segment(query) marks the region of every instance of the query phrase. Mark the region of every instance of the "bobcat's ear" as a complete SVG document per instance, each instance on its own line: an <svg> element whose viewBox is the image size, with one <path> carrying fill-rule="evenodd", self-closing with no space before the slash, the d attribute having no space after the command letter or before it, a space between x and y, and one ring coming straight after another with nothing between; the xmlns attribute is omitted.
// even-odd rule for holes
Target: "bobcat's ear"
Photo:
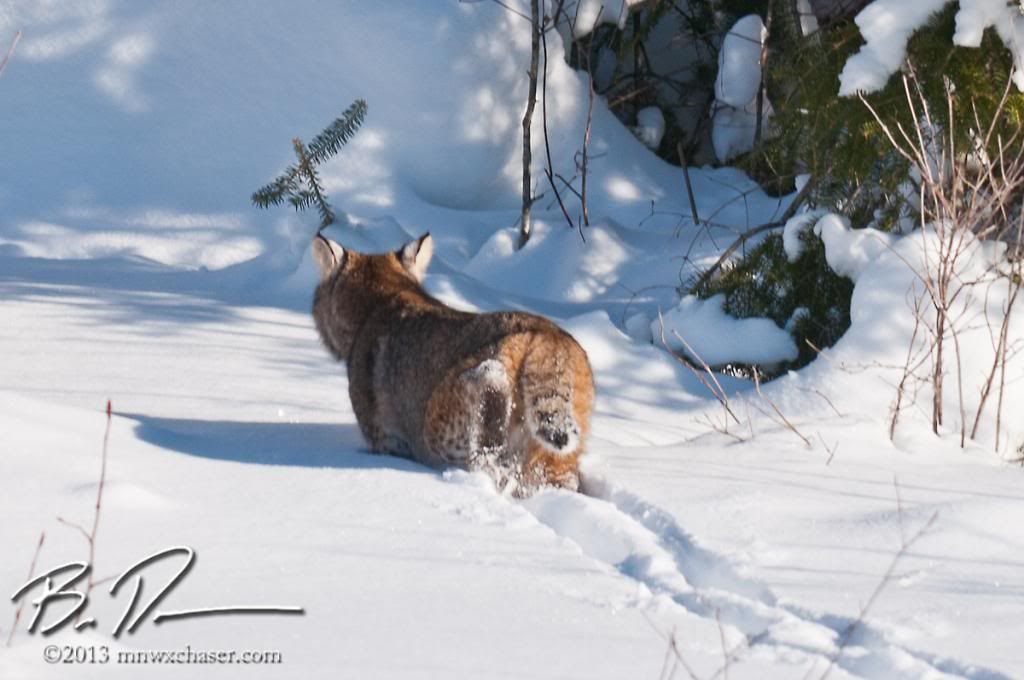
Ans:
<svg viewBox="0 0 1024 680"><path fill-rule="evenodd" d="M424 276L433 254L433 240L428 232L419 238L409 242L398 252L398 257L403 266L418 282L422 282Z"/></svg>
<svg viewBox="0 0 1024 680"><path fill-rule="evenodd" d="M344 250L339 244L324 237L318 234L312 241L312 252L314 260L320 272L321 280L325 279L343 265L346 254Z"/></svg>

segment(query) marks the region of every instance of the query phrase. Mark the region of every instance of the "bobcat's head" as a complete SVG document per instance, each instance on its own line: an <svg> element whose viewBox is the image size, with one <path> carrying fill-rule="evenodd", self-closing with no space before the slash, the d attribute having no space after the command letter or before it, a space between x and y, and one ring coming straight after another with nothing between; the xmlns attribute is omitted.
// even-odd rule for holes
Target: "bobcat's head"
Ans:
<svg viewBox="0 0 1024 680"><path fill-rule="evenodd" d="M358 331L370 313L380 306L400 298L403 294L421 292L420 285L433 254L433 240L428 233L409 242L397 251L381 254L366 254L347 249L319 234L312 241L312 254L320 273L320 282L314 295L313 314L322 340L335 357L341 360L347 359Z"/></svg>

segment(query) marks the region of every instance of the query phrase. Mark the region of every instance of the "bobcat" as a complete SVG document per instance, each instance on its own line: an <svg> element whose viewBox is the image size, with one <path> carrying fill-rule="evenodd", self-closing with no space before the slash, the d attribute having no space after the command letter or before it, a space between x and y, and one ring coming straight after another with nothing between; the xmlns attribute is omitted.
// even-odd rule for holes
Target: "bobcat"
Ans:
<svg viewBox="0 0 1024 680"><path fill-rule="evenodd" d="M517 311L477 314L454 310L427 294L420 284L433 254L433 241L428 233L394 252L370 255L348 250L318 234L311 247L321 278L313 299L313 316L322 341L333 356L347 365L350 400L361 430L372 451L400 455L436 468L451 466L486 472L502 491L524 498L543 485L579 490L579 463L594 398L593 377L586 353L570 335L545 318Z"/></svg>

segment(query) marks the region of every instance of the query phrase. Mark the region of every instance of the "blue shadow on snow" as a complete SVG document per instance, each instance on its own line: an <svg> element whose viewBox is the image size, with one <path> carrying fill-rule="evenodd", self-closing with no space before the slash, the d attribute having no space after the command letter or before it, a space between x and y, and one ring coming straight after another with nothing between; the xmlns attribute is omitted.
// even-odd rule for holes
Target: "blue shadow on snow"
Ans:
<svg viewBox="0 0 1024 680"><path fill-rule="evenodd" d="M357 426L352 424L224 421L162 418L138 414L117 414L138 422L134 433L141 440L165 449L203 458L251 464L330 468L362 469L383 468L414 472L434 472L420 464L394 456L374 454L367 450Z"/></svg>

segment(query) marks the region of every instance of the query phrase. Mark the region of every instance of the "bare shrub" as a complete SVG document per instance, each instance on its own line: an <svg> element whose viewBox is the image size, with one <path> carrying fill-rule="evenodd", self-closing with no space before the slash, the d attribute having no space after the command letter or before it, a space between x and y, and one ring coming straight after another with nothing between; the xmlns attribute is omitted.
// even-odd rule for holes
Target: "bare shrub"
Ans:
<svg viewBox="0 0 1024 680"><path fill-rule="evenodd" d="M977 107L970 103L973 123L967 137L974 141L965 148L958 147L955 110L960 105L953 86L947 82L944 112L932 112L912 67L903 77L905 101L914 123L909 129L899 122L889 125L862 95L861 99L895 150L910 163L917 192L917 209L925 255L921 263L911 263L924 291L914 305L915 332L899 384L890 422L890 438L894 434L909 382L923 381L931 388L932 400L930 411L932 430L938 435L947 417L947 390L954 389L961 447L977 437L982 420L990 417L995 429L995 449L1001 449L1007 362L1017 350L1010 336L1011 317L1022 285L1024 234L1024 139L1020 125L1010 121L1007 110L1012 85L1008 80L999 103L987 120L982 120ZM987 330L992 341L992 357L973 405L964 392L974 386L969 376L964 376L963 334L980 326ZM1005 254L981 276L966 277L967 265L981 240L1005 244ZM983 300L986 311L981 322L967 314L971 301ZM987 302L992 294L1005 296L998 316L989 315ZM920 335L924 354L922 361L914 360ZM950 375L956 380L952 387L945 382Z"/></svg>

